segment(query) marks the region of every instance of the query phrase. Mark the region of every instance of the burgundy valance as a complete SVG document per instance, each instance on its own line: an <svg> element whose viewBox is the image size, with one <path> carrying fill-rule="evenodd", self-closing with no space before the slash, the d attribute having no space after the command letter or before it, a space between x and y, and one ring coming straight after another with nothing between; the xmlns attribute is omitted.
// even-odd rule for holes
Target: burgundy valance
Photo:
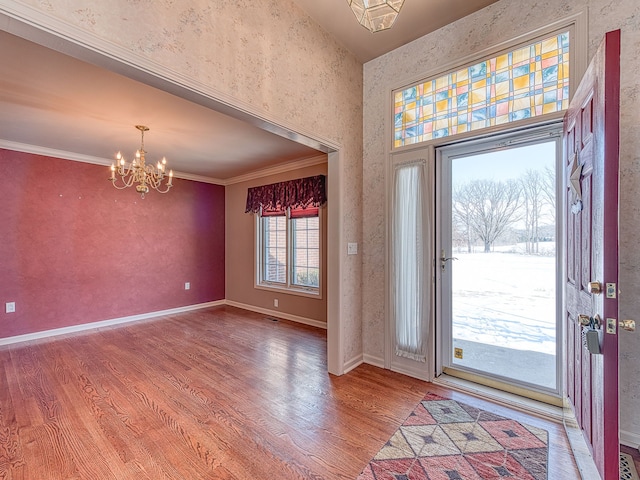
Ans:
<svg viewBox="0 0 640 480"><path fill-rule="evenodd" d="M271 211L283 211L289 208L293 209L297 208L318 207L322 206L326 202L325 175L314 176L250 188L248 190L246 208L245 213L259 213L261 208Z"/></svg>

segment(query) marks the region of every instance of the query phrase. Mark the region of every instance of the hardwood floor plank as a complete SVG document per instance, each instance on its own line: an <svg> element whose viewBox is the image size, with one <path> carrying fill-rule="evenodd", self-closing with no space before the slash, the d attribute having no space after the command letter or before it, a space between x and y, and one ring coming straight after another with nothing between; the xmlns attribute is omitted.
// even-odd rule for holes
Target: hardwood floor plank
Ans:
<svg viewBox="0 0 640 480"><path fill-rule="evenodd" d="M112 416L110 429L115 428L111 441L114 448L121 453L118 458L127 466L143 465L146 470L155 472L152 478L179 478L180 472L164 460L176 452L181 453L184 447L174 442L167 442L167 433L175 433L178 424L168 411L162 409L157 402L149 398L146 389L149 382L143 378L144 374L131 368L125 361L119 364L119 371L112 363L108 365L113 376L103 376L99 385L91 387L96 393L96 398ZM82 361L88 375L99 375L105 368L104 362ZM122 441L132 433L140 441L128 444ZM189 467L189 471L193 471L193 475L203 475L207 468L201 469ZM84 357L90 354L81 350L78 352ZM194 458L191 463L200 464ZM168 426L172 432L164 431ZM155 394L153 387L150 394Z"/></svg>
<svg viewBox="0 0 640 480"><path fill-rule="evenodd" d="M429 390L550 431L550 470L549 478L578 478L561 425L365 364L344 376L334 377L326 373L326 331L285 321L272 322L261 315L230 307L216 308L18 345L0 347L0 380L8 387L0 392L0 478L162 479L354 479Z"/></svg>
<svg viewBox="0 0 640 480"><path fill-rule="evenodd" d="M16 419L15 410L11 397L11 387L10 382L15 383L11 374L7 372L7 360L0 359L0 398L0 478L22 478L22 473L25 463L23 451L19 437L18 428L18 423ZM10 473L15 471L15 476Z"/></svg>
<svg viewBox="0 0 640 480"><path fill-rule="evenodd" d="M95 376L88 370L86 362L77 362L79 369L74 371L73 365L67 365L64 359L60 359L56 364L56 372L67 372L65 381L61 383L61 388L70 400L81 399L98 428L86 431L87 442L93 447L97 449L107 465L119 467L110 478L134 478L162 478L157 471L154 476L148 477L136 462L129 462L135 458L133 451L138 445L130 445L120 439L129 433L128 425L118 421L121 417L114 415L112 405L106 400L100 385L102 376L99 372ZM60 348L61 342L53 342L46 345L53 356L64 354ZM74 414L74 418L82 418L82 406L79 412ZM75 426L79 431L83 431L82 426Z"/></svg>

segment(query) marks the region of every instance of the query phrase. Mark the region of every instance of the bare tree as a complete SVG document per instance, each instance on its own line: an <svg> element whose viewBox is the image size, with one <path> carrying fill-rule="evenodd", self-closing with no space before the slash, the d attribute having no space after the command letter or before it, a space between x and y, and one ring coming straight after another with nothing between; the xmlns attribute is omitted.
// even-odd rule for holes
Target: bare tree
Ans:
<svg viewBox="0 0 640 480"><path fill-rule="evenodd" d="M477 237L472 227L471 216L472 207L476 200L472 196L467 183L456 189L453 194L452 211L455 230L459 235L466 245L468 253L472 253L472 246Z"/></svg>
<svg viewBox="0 0 640 480"><path fill-rule="evenodd" d="M522 190L523 207L524 209L525 237L526 253L539 253L539 238L538 229L545 199L545 179L539 170L527 170L519 180Z"/></svg>
<svg viewBox="0 0 640 480"><path fill-rule="evenodd" d="M467 224L469 228L469 233L473 232L484 244L484 252L490 252L493 244L507 229L510 225L518 219L517 215L520 204L520 184L513 180L502 181L484 180L475 180L461 186L454 192L453 205L454 216L458 222Z"/></svg>
<svg viewBox="0 0 640 480"><path fill-rule="evenodd" d="M556 196L556 175L555 171L551 166L546 166L542 175L542 188L543 201L549 206L553 221L555 224Z"/></svg>

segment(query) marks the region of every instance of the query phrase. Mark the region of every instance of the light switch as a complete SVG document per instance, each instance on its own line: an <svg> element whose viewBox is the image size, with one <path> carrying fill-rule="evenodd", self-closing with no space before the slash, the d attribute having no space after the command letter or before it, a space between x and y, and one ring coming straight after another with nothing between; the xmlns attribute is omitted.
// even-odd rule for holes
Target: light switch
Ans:
<svg viewBox="0 0 640 480"><path fill-rule="evenodd" d="M356 243L348 243L348 255L357 255L358 251L358 244Z"/></svg>

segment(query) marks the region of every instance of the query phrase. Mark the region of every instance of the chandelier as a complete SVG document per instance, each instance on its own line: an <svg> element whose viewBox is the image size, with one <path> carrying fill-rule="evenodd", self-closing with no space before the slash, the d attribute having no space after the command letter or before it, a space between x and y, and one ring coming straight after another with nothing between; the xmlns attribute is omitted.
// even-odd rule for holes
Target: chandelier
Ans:
<svg viewBox="0 0 640 480"><path fill-rule="evenodd" d="M346 0L355 15L359 23L373 33L391 28L395 21L405 0Z"/></svg>
<svg viewBox="0 0 640 480"><path fill-rule="evenodd" d="M163 186L162 183L167 176L165 172L167 162L165 158L158 162L157 166L145 164L145 154L147 153L144 149L144 133L150 129L143 125L137 125L134 127L141 132L141 144L140 149L136 151L134 160L127 166L124 158L119 151L116 156L117 164L112 164L110 168L112 173L109 179L115 188L120 189L128 188L136 184L136 191L144 198L151 188L161 193L167 193L172 186L173 170L169 170L168 180Z"/></svg>

